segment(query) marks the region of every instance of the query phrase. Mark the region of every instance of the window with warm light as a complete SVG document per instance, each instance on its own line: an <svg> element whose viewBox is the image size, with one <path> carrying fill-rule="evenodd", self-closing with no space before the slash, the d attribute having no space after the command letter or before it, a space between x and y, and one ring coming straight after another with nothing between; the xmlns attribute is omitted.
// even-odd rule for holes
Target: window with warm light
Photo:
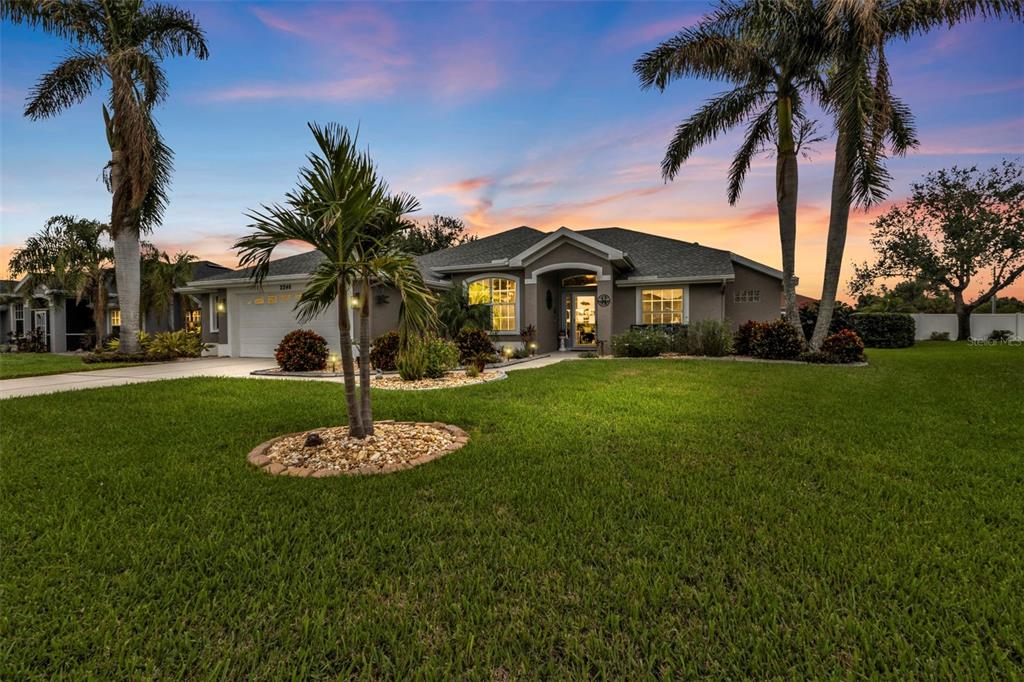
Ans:
<svg viewBox="0 0 1024 682"><path fill-rule="evenodd" d="M110 321L111 331L116 331L120 329L121 323L121 314L119 309L110 309Z"/></svg>
<svg viewBox="0 0 1024 682"><path fill-rule="evenodd" d="M495 277L477 280L468 284L468 295L470 304L478 304L490 306L492 322L490 331L516 331L516 306L517 284L515 280Z"/></svg>
<svg viewBox="0 0 1024 682"><path fill-rule="evenodd" d="M734 297L734 301L738 303L753 303L760 302L760 290L754 289L745 289L743 290L736 290Z"/></svg>
<svg viewBox="0 0 1024 682"><path fill-rule="evenodd" d="M219 332L219 314L225 306L221 298L215 295L211 295L210 299L211 303L210 310L210 332Z"/></svg>
<svg viewBox="0 0 1024 682"><path fill-rule="evenodd" d="M20 303L15 303L14 308L15 334L20 337L24 334L24 304Z"/></svg>
<svg viewBox="0 0 1024 682"><path fill-rule="evenodd" d="M201 331L201 311L197 309L187 310L185 314L185 327L187 331L194 332Z"/></svg>
<svg viewBox="0 0 1024 682"><path fill-rule="evenodd" d="M683 324L683 289L644 289L641 293L641 323L658 325L663 324Z"/></svg>

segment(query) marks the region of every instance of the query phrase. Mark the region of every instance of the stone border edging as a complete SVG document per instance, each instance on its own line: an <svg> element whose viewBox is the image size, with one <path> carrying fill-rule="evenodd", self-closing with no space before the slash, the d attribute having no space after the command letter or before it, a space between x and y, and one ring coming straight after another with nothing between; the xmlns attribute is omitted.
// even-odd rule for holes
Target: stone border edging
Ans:
<svg viewBox="0 0 1024 682"><path fill-rule="evenodd" d="M446 430L455 437L454 443L445 450L436 454L425 454L405 462L395 462L381 466L369 465L350 470L330 469L314 469L306 467L298 467L286 466L271 460L265 453L275 443L286 438L303 435L319 429L312 429L281 435L261 443L251 450L247 456L248 463L268 474L286 476L317 478L322 478L346 475L351 476L386 474L401 470L410 469L440 458L465 446L469 440L468 434L459 427L439 422L420 422L385 420L376 420L374 424L395 424L432 427Z"/></svg>
<svg viewBox="0 0 1024 682"><path fill-rule="evenodd" d="M412 387L406 388L396 387L374 386L371 376L371 387L379 390L396 391L404 390L409 391L439 390L478 385L506 379L508 374L498 368L489 368L484 372L491 371L495 375L481 380L450 386L435 386L423 388ZM321 379L328 379L343 378L343 373L323 372L284 372L274 369L250 371L250 376L263 376L289 378L287 377ZM397 376L398 372L388 372L383 376ZM356 385L360 384L357 377ZM456 372L465 370L452 370Z"/></svg>
<svg viewBox="0 0 1024 682"><path fill-rule="evenodd" d="M450 386L411 387L407 388L400 386L374 386L371 380L371 388L376 388L377 390L392 391L408 391L412 392L421 391L438 390L458 388L480 385L506 379L509 377L505 372L498 371L492 376L478 380Z"/></svg>

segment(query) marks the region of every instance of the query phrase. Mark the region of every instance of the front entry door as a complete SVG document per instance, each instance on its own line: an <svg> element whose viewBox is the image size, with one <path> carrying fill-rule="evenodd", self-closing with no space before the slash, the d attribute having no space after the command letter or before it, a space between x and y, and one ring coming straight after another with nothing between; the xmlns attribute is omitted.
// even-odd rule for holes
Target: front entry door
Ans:
<svg viewBox="0 0 1024 682"><path fill-rule="evenodd" d="M44 309L33 310L33 330L37 330L42 332L44 341L48 343L48 310Z"/></svg>
<svg viewBox="0 0 1024 682"><path fill-rule="evenodd" d="M596 297L593 293L573 293L571 298L572 302L572 320L570 336L574 348L595 348L597 344Z"/></svg>

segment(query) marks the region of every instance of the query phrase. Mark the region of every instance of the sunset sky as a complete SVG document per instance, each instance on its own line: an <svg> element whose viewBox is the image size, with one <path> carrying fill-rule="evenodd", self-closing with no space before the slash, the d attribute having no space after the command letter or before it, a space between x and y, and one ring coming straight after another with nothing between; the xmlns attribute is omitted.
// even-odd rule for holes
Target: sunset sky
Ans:
<svg viewBox="0 0 1024 682"><path fill-rule="evenodd" d="M641 90L631 69L634 59L707 11L704 3L402 3L388 4L203 2L189 5L207 33L210 60L174 59L165 62L172 93L158 113L163 135L176 154L172 196L164 224L150 239L166 251L184 250L234 267L231 244L246 231L245 211L283 197L312 144L306 121L335 121L356 128L392 187L418 196L424 217L432 213L460 216L481 236L524 224L541 229L623 226L731 250L779 268L780 262L771 158L760 159L737 206L726 203L726 170L739 130L698 152L673 183L663 183L658 167L674 125L723 84L696 80L677 82L665 93ZM905 197L909 184L927 171L955 164L987 166L1024 154L1024 26L980 21L890 46L895 89L916 113L921 147L906 158L892 161L892 201ZM35 123L21 116L24 99L35 79L65 54L63 41L30 29L2 25L2 106L0 110L0 255L3 259L51 215L67 213L107 220L111 204L100 174L108 155L97 96L54 119ZM833 145L831 138L802 160L797 265L801 293L817 296L820 290ZM868 226L875 212L852 216L845 271L869 257ZM831 135L830 123L822 118L822 132ZM1024 297L1024 281L1011 292Z"/></svg>

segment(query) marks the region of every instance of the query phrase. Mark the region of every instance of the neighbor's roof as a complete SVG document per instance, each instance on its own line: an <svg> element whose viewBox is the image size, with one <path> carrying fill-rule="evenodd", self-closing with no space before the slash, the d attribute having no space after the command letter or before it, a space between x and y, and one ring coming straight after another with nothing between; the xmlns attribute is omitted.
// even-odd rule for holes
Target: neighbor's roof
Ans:
<svg viewBox="0 0 1024 682"><path fill-rule="evenodd" d="M608 246L627 255L633 267L626 275L626 279L734 278L733 262L737 262L781 278L781 272L724 250L716 249L688 242L617 227L567 231ZM428 280L440 280L444 278L437 270L479 265L482 270L492 266L498 268L507 267L508 261L553 234L525 226L512 229L418 257L417 261ZM325 256L316 250L272 261L266 274L270 277L310 274ZM252 278L252 267L233 271L220 271L193 281L242 280Z"/></svg>

